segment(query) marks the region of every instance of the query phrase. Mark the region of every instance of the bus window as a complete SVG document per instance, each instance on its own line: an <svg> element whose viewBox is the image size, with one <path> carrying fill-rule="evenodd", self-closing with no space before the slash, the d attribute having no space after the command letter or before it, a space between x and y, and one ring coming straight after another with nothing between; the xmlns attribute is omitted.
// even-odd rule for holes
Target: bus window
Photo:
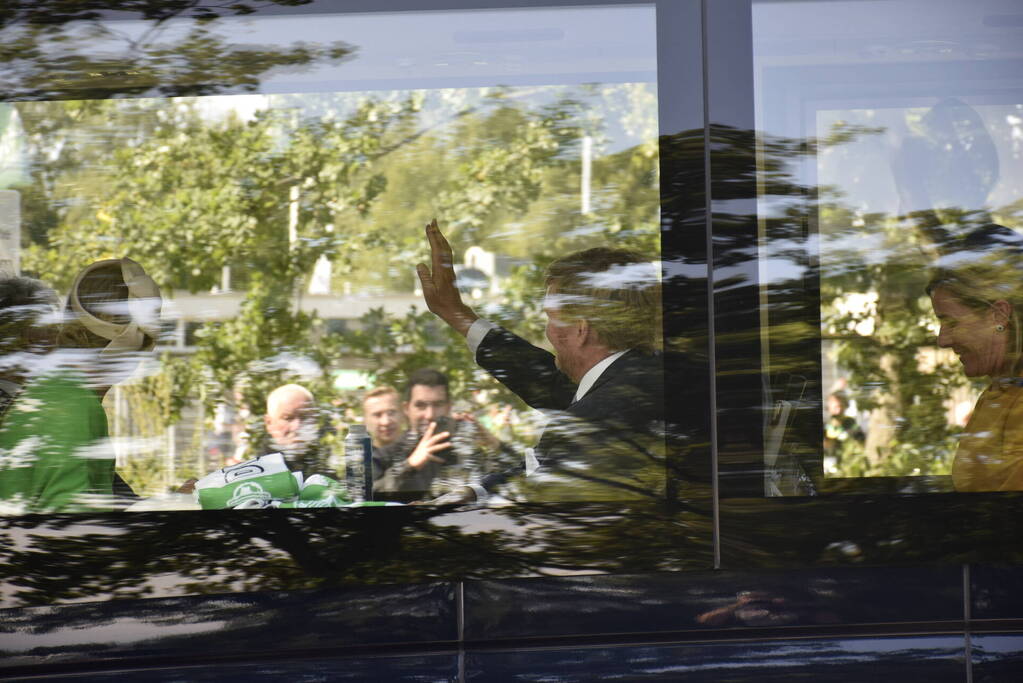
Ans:
<svg viewBox="0 0 1023 683"><path fill-rule="evenodd" d="M859 2L761 2L752 4L760 293L764 382L764 495L816 495L831 491L1023 490L1022 444L1012 424L1019 382L1023 223L1020 211L1023 194L1023 83L1020 79L1023 39L1015 3L999 1L931 3L895 0L867 5Z"/></svg>
<svg viewBox="0 0 1023 683"><path fill-rule="evenodd" d="M620 435L569 409L570 393L539 412L477 365L465 341L427 312L415 264L431 260L423 226L435 217L452 246L461 297L483 317L548 350L553 347L546 329L545 268L559 257L595 247L629 250L650 291L650 319L617 326L650 337L650 345L626 336L608 342L613 353L643 346L652 387L661 384L659 279L661 267L656 23L653 5L377 13L331 12L320 6L250 12L246 5L183 12L156 2L145 18L116 13L70 11L37 24L34 14L3 26L4 41L21 46L5 79L6 102L0 103L0 200L6 273L32 280L4 280L12 305L5 350L9 409L0 428L0 499L8 513L354 503L366 490L346 482L358 468L344 457L344 438L356 423L370 428L378 499L391 502L426 501L507 470L528 470L529 451L544 437L570 444L529 476L510 476L491 492L495 502L662 499L666 489L662 395L653 391L618 398L620 416L650 406L642 430L634 418ZM444 387L426 418L409 377L426 368L444 375ZM431 421L449 430L450 444L427 457L414 455ZM390 427L368 417L367 399L391 400ZM313 475L330 496L302 499ZM278 453L277 461L231 469Z"/></svg>

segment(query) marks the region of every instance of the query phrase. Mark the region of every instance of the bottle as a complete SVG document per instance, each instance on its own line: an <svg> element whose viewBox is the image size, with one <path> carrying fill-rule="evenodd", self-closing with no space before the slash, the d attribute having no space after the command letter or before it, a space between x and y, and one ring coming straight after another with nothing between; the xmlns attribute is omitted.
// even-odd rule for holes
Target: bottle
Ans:
<svg viewBox="0 0 1023 683"><path fill-rule="evenodd" d="M372 449L371 440L363 424L352 424L344 441L345 482L349 498L354 502L369 501L373 499L372 486L373 479L372 468Z"/></svg>

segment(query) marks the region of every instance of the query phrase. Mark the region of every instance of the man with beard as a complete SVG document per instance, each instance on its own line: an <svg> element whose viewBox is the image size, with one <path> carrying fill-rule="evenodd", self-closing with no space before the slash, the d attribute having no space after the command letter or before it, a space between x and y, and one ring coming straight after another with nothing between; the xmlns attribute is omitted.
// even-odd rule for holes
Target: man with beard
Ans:
<svg viewBox="0 0 1023 683"><path fill-rule="evenodd" d="M428 498L432 490L446 490L456 483L478 479L490 463L490 457L502 447L500 441L477 423L474 417L467 413L453 414L448 378L443 372L429 368L422 368L411 373L406 384L400 413L398 392L390 387L379 387L367 393L363 402L365 424L373 442L374 478L375 499L408 502ZM402 416L407 420L408 430L401 430Z"/></svg>
<svg viewBox="0 0 1023 683"><path fill-rule="evenodd" d="M407 502L426 498L434 482L446 465L454 463L451 452L450 420L451 403L448 393L448 382L443 373L430 369L420 369L410 374L405 390L402 412L398 412L399 395L392 387L380 387L369 392L364 399L364 419L373 441L374 481L374 494L377 499ZM404 418L408 420L408 430L398 429Z"/></svg>

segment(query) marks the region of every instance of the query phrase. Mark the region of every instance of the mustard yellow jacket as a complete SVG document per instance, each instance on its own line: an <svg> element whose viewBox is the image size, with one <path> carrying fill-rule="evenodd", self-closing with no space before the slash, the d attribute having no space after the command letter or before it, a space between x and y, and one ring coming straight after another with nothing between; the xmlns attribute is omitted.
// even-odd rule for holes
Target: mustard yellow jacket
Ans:
<svg viewBox="0 0 1023 683"><path fill-rule="evenodd" d="M1023 490L1023 378L993 381L979 398L958 447L952 469L952 478L956 491L1008 491Z"/></svg>

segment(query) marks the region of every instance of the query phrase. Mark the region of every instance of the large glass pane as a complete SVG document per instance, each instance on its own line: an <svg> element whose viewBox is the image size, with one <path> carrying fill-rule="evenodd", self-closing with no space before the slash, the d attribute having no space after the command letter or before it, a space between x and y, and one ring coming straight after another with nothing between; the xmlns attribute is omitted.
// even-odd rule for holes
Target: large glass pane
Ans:
<svg viewBox="0 0 1023 683"><path fill-rule="evenodd" d="M0 496L6 513L92 509L173 509L296 501L315 473L330 479L302 504L341 504L354 499L342 444L352 425L365 424L372 440L378 500L426 500L497 473L515 471L491 491L496 501L657 499L665 488L661 398L651 390L632 402L650 408L648 424L539 403L555 412L538 413L477 365L464 340L427 311L414 265L430 258L423 227L433 216L452 245L460 295L478 314L547 349L544 269L557 257L595 247L632 250L594 271L612 276L590 289L657 292L660 254L655 22L652 6L627 6L358 14L249 14L243 5L182 13L176 3L153 3L147 18L69 10L3 25L6 101L0 103L0 239L6 272L39 281L4 280L7 414L0 426ZM269 495L243 486L196 499L190 481L277 451L289 471L262 481ZM429 459L408 464L430 421L453 434ZM559 430L570 445L556 461L527 450ZM659 341L659 300L652 299L656 315L638 325ZM407 389L411 374L425 368L441 374ZM643 363L660 385L659 355ZM225 486L250 470L223 473Z"/></svg>
<svg viewBox="0 0 1023 683"><path fill-rule="evenodd" d="M832 490L1023 490L1023 443L1017 435L1023 268L1023 16L1017 1L931 2L893 0L881 2L761 2L753 6L760 268L765 384L765 492L769 495L810 495Z"/></svg>

